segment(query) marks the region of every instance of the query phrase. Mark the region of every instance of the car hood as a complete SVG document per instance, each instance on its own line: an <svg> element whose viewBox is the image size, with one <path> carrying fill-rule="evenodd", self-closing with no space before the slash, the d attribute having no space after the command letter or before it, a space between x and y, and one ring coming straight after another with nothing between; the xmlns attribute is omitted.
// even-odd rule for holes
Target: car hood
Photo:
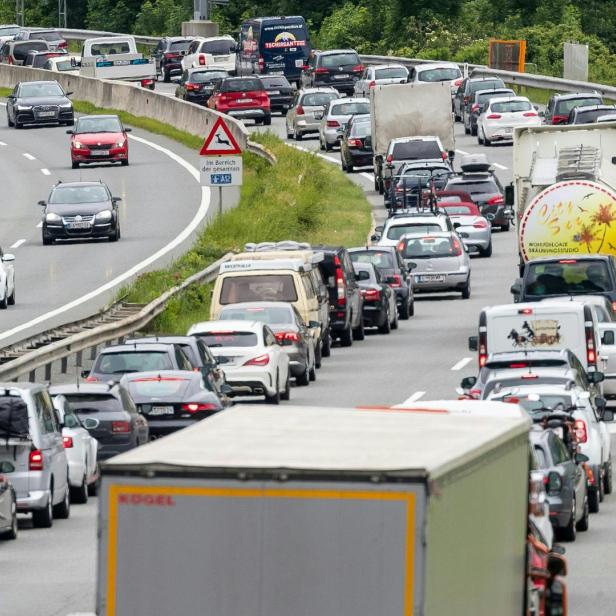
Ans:
<svg viewBox="0 0 616 616"><path fill-rule="evenodd" d="M72 135L75 140L87 145L96 144L109 143L113 142L114 143L120 140L124 140L125 136L123 132L107 132L105 133L83 133Z"/></svg>
<svg viewBox="0 0 616 616"><path fill-rule="evenodd" d="M54 213L61 216L90 215L95 214L104 210L109 210L113 208L110 202L106 201L107 202L101 202L81 204L48 204L45 210L45 214Z"/></svg>
<svg viewBox="0 0 616 616"><path fill-rule="evenodd" d="M16 104L24 106L54 105L61 105L66 104L71 102L66 96L49 96L47 97L25 97L16 99Z"/></svg>

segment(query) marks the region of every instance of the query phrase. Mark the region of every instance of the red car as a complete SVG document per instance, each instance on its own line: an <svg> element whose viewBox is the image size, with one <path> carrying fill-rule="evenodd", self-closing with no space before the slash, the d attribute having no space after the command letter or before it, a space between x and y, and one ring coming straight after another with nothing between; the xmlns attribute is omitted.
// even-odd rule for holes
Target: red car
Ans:
<svg viewBox="0 0 616 616"><path fill-rule="evenodd" d="M271 125L271 111L270 100L264 85L260 79L255 77L233 77L224 79L215 87L208 101L208 107L215 110L240 119L254 119L256 124Z"/></svg>
<svg viewBox="0 0 616 616"><path fill-rule="evenodd" d="M77 119L73 130L68 130L67 134L72 135L70 144L72 168L76 169L81 164L108 162L119 162L124 166L129 165L128 139L127 135L131 128L124 128L118 116L114 115L93 115L81 117Z"/></svg>

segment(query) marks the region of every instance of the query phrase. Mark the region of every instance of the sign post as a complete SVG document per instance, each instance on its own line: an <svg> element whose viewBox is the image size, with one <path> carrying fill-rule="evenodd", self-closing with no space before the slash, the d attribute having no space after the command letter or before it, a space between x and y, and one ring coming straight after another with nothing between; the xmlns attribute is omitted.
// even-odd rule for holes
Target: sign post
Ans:
<svg viewBox="0 0 616 616"><path fill-rule="evenodd" d="M204 142L200 152L201 185L219 188L219 214L222 214L223 209L222 205L223 187L230 186L240 186L243 182L243 167L242 150L222 117L218 118Z"/></svg>

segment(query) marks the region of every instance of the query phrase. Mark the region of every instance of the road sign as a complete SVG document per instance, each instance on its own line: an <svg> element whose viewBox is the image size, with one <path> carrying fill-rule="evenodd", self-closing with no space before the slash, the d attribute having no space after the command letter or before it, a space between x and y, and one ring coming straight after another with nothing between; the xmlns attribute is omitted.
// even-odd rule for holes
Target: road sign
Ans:
<svg viewBox="0 0 616 616"><path fill-rule="evenodd" d="M206 138L200 151L200 156L214 156L216 155L229 156L241 154L242 150L224 120L219 117L214 124L209 134Z"/></svg>
<svg viewBox="0 0 616 616"><path fill-rule="evenodd" d="M237 186L242 184L243 161L241 156L202 156L200 160L201 184L207 186L216 186L220 187L229 186Z"/></svg>

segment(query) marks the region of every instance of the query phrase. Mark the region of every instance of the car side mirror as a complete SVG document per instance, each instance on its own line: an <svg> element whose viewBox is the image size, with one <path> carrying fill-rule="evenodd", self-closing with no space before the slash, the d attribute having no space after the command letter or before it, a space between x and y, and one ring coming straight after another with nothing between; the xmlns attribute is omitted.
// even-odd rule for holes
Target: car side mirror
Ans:
<svg viewBox="0 0 616 616"><path fill-rule="evenodd" d="M468 349L471 351L478 351L479 342L478 337L479 336L472 336L468 338Z"/></svg>
<svg viewBox="0 0 616 616"><path fill-rule="evenodd" d="M449 150L448 152L448 156L451 161L453 162L455 158L456 155L455 150Z"/></svg>
<svg viewBox="0 0 616 616"><path fill-rule="evenodd" d="M462 226L463 225L459 222L454 222L453 224L453 228L456 229Z"/></svg>
<svg viewBox="0 0 616 616"><path fill-rule="evenodd" d="M595 405L600 412L601 412L606 408L607 404L607 402L605 398L598 396L595 399Z"/></svg>
<svg viewBox="0 0 616 616"><path fill-rule="evenodd" d="M462 389L465 390L470 390L477 382L477 377L471 376L470 377L466 377L462 379L460 384Z"/></svg>
<svg viewBox="0 0 616 616"><path fill-rule="evenodd" d="M375 232L381 234L383 232L384 228L383 224L375 227Z"/></svg>
<svg viewBox="0 0 616 616"><path fill-rule="evenodd" d="M546 116L545 111L540 111L539 110L538 115L540 118L545 118Z"/></svg>
<svg viewBox="0 0 616 616"><path fill-rule="evenodd" d="M112 197L112 201L114 204L122 201L122 198L116 197Z"/></svg>
<svg viewBox="0 0 616 616"><path fill-rule="evenodd" d="M567 574L567 563L565 558L561 554L553 552L549 552L547 568L550 574L552 578L553 578L559 575L564 576Z"/></svg>
<svg viewBox="0 0 616 616"><path fill-rule="evenodd" d="M586 455L582 453L576 453L574 457L574 460L576 464L581 464L589 461L589 457Z"/></svg>
<svg viewBox="0 0 616 616"><path fill-rule="evenodd" d="M321 328L322 326L321 322L312 320L310 322L309 320L308 326L309 328L314 329Z"/></svg>
<svg viewBox="0 0 616 616"><path fill-rule="evenodd" d="M614 331L610 330L604 331L601 340L601 344L610 346L615 344L615 338Z"/></svg>
<svg viewBox="0 0 616 616"><path fill-rule="evenodd" d="M66 92L65 95L66 97L67 95L67 97L72 95L73 93L73 91L68 91L70 92Z"/></svg>
<svg viewBox="0 0 616 616"><path fill-rule="evenodd" d="M601 372L596 371L588 374L589 381L594 384L602 383L605 379L605 374Z"/></svg>
<svg viewBox="0 0 616 616"><path fill-rule="evenodd" d="M43 200L39 200L37 204L42 207L46 207L47 204L46 201Z"/></svg>
<svg viewBox="0 0 616 616"><path fill-rule="evenodd" d="M378 241L381 239L381 235L379 234L373 234L370 239L374 242Z"/></svg>
<svg viewBox="0 0 616 616"><path fill-rule="evenodd" d="M2 257L2 262L4 262L6 263L15 261L15 255L8 253Z"/></svg>
<svg viewBox="0 0 616 616"><path fill-rule="evenodd" d="M417 263L413 262L408 262L407 265L408 269L411 271L417 268Z"/></svg>
<svg viewBox="0 0 616 616"><path fill-rule="evenodd" d="M81 374L81 377L85 379L88 378L90 371L86 370L82 370L80 374Z"/></svg>
<svg viewBox="0 0 616 616"><path fill-rule="evenodd" d="M132 132L132 128L124 128L124 132L128 133Z"/></svg>
<svg viewBox="0 0 616 616"><path fill-rule="evenodd" d="M511 287L510 290L511 294L515 297L519 296L521 294L522 286L522 279L517 279Z"/></svg>

